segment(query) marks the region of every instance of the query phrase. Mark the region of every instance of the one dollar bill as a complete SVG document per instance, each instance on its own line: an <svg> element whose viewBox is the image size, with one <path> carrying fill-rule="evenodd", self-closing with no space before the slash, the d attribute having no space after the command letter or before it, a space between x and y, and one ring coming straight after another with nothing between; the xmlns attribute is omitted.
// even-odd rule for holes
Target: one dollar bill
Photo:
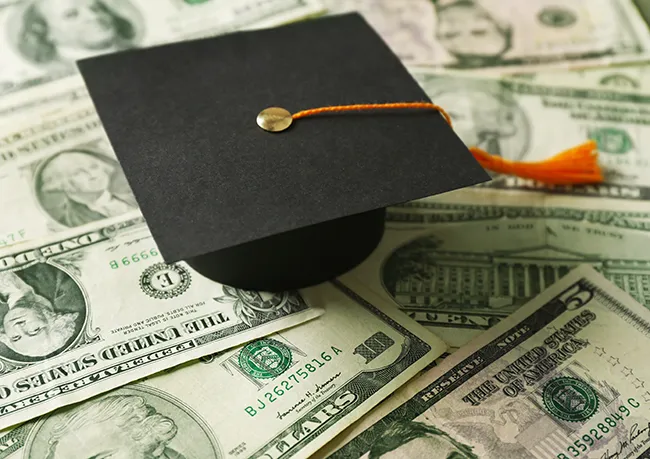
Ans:
<svg viewBox="0 0 650 459"><path fill-rule="evenodd" d="M329 446L332 458L369 458L376 459L429 457L463 459L489 459L646 458L650 452L650 371L643 358L650 341L650 312L586 265L573 271L510 317L426 373L411 382Z"/></svg>
<svg viewBox="0 0 650 459"><path fill-rule="evenodd" d="M140 383L123 387L0 435L0 458L39 457L74 459L107 457L138 459L153 458L197 459L250 458L306 458L408 380L444 351L446 345L402 314L375 302L373 296L362 297L338 284L316 286L311 293L319 303L327 304L327 313L318 319L248 344L235 350L209 357L150 378Z"/></svg>
<svg viewBox="0 0 650 459"><path fill-rule="evenodd" d="M221 285L202 276L183 263L168 264L164 262L142 217L136 215L133 219L108 220L76 232L68 231L53 238L14 245L0 252L0 423L1 428L25 421L64 405L78 401L201 356L230 348L319 316L323 305L306 290L301 293L266 294L241 290Z"/></svg>
<svg viewBox="0 0 650 459"><path fill-rule="evenodd" d="M115 218L137 210L138 206L119 164L107 139L100 121L91 104L80 102L71 105L69 109L25 124L20 124L0 134L0 205L6 218L0 219L0 248L19 242L37 238L99 222L107 218Z"/></svg>
<svg viewBox="0 0 650 459"><path fill-rule="evenodd" d="M413 69L413 74L431 99L446 110L451 117L455 131L467 145L481 148L492 154L514 161L541 161L592 139L597 145L599 163L603 169L606 183L596 186L546 186L527 179L507 176L497 176L490 182L482 186L511 190L546 191L577 196L604 196L640 200L650 200L650 159L644 146L650 139L650 95L642 92L627 92L565 84L561 85L518 79L479 77L466 75L437 73L421 69Z"/></svg>

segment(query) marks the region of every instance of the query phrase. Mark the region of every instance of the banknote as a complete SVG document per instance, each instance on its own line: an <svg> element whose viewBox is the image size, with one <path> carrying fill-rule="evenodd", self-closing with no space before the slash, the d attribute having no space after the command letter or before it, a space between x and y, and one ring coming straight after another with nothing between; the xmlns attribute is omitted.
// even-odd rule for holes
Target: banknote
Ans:
<svg viewBox="0 0 650 459"><path fill-rule="evenodd" d="M0 97L0 133L9 133L13 130L17 130L35 124L42 119L55 116L60 112L70 111L71 108L83 102L88 104L92 102L82 77L77 74L69 76L32 87L28 90L9 93ZM0 168L7 158L0 157Z"/></svg>
<svg viewBox="0 0 650 459"><path fill-rule="evenodd" d="M323 312L322 305L309 291L268 294L246 291L220 285L202 276L183 263L165 264L142 217L127 215L123 218L105 220L77 231L69 230L47 239L12 245L0 252L0 428L22 422L60 406L81 400L156 372L207 354L227 349L319 316Z"/></svg>
<svg viewBox="0 0 650 459"><path fill-rule="evenodd" d="M624 199L650 200L650 160L644 146L650 139L650 94L639 92L624 92L595 88L585 88L580 86L554 85L511 79L438 73L421 69L413 69L413 74L433 101L448 111L454 124L455 131L467 145L480 147L492 154L516 161L539 161L591 139L597 142L600 163L604 171L605 183L597 186L543 186L531 180L508 176L497 176L483 186L500 189L537 191L541 189L552 193L578 196L617 197Z"/></svg>
<svg viewBox="0 0 650 459"><path fill-rule="evenodd" d="M551 0L440 0L324 0L325 6L330 13L360 11L404 62L409 64L461 69L478 69L503 73L529 72L551 67L572 68L643 60L649 55L648 15L640 14L636 4L647 2L623 0L574 0L559 2Z"/></svg>
<svg viewBox="0 0 650 459"><path fill-rule="evenodd" d="M425 326L453 347L460 347L501 321L579 264L590 264L644 305L650 308L650 213L646 206L636 206L639 210L607 208L595 200L589 200L589 206L579 202L572 205L553 205L554 199L540 195L507 198L495 192L487 197L478 191L470 197L456 198L466 202L446 203L436 198L420 200L388 209L385 235L377 248L366 261L340 279L363 284Z"/></svg>
<svg viewBox="0 0 650 459"><path fill-rule="evenodd" d="M86 57L164 43L184 39L248 28L269 26L306 17L323 11L317 0L245 0L241 1L199 0L159 0L154 2L147 0L20 0L0 6L0 28L4 32L0 41L0 95L38 85L76 72L75 61Z"/></svg>
<svg viewBox="0 0 650 459"><path fill-rule="evenodd" d="M125 214L137 210L138 206L92 105L80 102L64 112L29 124L19 124L13 129L0 133L0 205L4 218L0 219L0 247L27 240L45 236Z"/></svg>
<svg viewBox="0 0 650 459"><path fill-rule="evenodd" d="M588 88L605 88L627 92L631 91L650 92L650 68L646 65L629 65L627 66L619 66L570 71L544 72L525 74L511 75L516 78L521 78L539 84L552 84Z"/></svg>
<svg viewBox="0 0 650 459"><path fill-rule="evenodd" d="M329 446L332 458L369 458L374 459L430 457L452 459L491 459L646 458L650 452L650 369L644 362L643 356L650 342L650 312L589 267L583 266L573 271L513 315L425 374L414 380L377 408Z"/></svg>
<svg viewBox="0 0 650 459"><path fill-rule="evenodd" d="M99 458L165 458L188 459L259 458L305 458L391 393L444 351L445 345L407 317L391 308L386 309L371 296L361 296L334 282L313 288L311 294L316 301L327 305L327 313L318 319L247 344L235 350L206 357L196 362L112 391L10 431L0 432L0 458L38 457L54 459Z"/></svg>

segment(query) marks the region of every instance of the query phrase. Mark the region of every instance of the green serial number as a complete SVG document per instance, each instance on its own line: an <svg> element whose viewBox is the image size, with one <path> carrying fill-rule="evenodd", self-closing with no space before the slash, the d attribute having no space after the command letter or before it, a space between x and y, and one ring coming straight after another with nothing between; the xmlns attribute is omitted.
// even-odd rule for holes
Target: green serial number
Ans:
<svg viewBox="0 0 650 459"><path fill-rule="evenodd" d="M323 367L334 358L325 351L320 354L320 359L314 358L308 363L303 365L294 372L287 376L269 391L265 393L263 397L266 401L258 398L258 403L257 407L248 406L244 410L252 417L267 407L267 403L272 404L291 390L302 381L308 379L311 373L316 372L319 368ZM331 345L331 350L335 357L343 351Z"/></svg>
<svg viewBox="0 0 650 459"><path fill-rule="evenodd" d="M124 257L120 260L111 260L109 263L111 269L117 269L123 266L128 266L133 263L137 263L150 257L154 257L159 255L159 253L154 247L148 250L144 250L139 253L135 253Z"/></svg>
<svg viewBox="0 0 650 459"><path fill-rule="evenodd" d="M596 424L596 428L589 429L589 434L582 435L581 439L575 441L574 444L567 447L567 451L572 456L568 456L564 453L557 454L557 459L570 459L570 457L578 457L589 450L597 441L601 440L610 433L614 431L614 428L618 425L617 421L621 421L630 416L631 411L628 405L634 410L641 405L633 398L628 398L627 403L619 406L617 412L606 417L600 422Z"/></svg>

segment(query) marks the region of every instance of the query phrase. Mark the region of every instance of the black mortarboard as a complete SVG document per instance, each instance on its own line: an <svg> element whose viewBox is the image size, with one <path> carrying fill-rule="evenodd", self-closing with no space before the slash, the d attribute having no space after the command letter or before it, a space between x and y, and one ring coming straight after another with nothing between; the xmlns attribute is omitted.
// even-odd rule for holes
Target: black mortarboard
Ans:
<svg viewBox="0 0 650 459"><path fill-rule="evenodd" d="M368 256L382 238L384 207L490 180L488 176L437 111L382 111L327 115L298 120L285 132L271 133L260 128L255 119L261 110L278 105L294 113L302 109L343 104L430 101L424 92L382 40L357 13L302 22L271 29L250 31L112 54L78 62L102 122L163 257L168 262L183 260L208 278L240 288L274 291L298 288L326 281L354 267Z"/></svg>

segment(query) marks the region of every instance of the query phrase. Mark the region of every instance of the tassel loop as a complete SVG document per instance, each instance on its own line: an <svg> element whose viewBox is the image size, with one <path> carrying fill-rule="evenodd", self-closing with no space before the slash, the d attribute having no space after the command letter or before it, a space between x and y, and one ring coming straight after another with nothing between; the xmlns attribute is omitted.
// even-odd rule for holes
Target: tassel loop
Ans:
<svg viewBox="0 0 650 459"><path fill-rule="evenodd" d="M554 185L573 185L602 183L604 179L602 171L598 163L597 144L592 139L582 144L562 152L550 158L536 162L520 162L508 160L491 154L477 147L469 147L470 151L483 168L497 173L516 176ZM292 115L289 121L317 115L355 111L390 109L424 109L438 111L448 124L453 128L451 117L441 106L428 102L395 102L397 103L340 105L315 108L301 111Z"/></svg>

